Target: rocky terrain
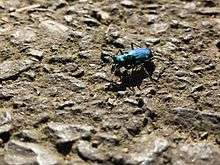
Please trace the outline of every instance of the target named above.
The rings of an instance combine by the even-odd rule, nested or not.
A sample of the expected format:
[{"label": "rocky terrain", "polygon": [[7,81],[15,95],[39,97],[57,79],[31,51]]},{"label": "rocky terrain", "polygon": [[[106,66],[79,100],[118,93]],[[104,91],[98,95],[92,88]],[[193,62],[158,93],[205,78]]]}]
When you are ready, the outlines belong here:
[{"label": "rocky terrain", "polygon": [[[203,165],[216,165],[220,164],[220,60],[220,1],[214,0],[88,0],[0,0],[0,130],[0,164],[34,164],[47,165],[62,164],[85,165],[94,164],[117,165],[160,165],[165,164],[184,165],[188,164]],[[132,42],[141,45],[147,44],[158,58],[154,60],[145,66],[152,76],[153,81],[140,69],[129,75],[124,76],[121,80],[118,76],[111,73],[111,56],[116,54],[119,49],[129,50]]]}]

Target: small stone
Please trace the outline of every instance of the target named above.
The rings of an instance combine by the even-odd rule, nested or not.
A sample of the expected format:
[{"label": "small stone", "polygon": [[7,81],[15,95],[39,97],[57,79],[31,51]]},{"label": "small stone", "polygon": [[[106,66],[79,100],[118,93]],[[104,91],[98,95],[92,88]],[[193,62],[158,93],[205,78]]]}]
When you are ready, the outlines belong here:
[{"label": "small stone", "polygon": [[6,152],[5,156],[4,154],[4,159],[7,164],[37,164],[41,165],[45,164],[50,165],[54,165],[59,164],[60,158],[58,158],[58,156],[52,153],[48,148],[49,147],[46,148],[37,144],[31,143],[26,143],[13,140],[7,144],[5,148]]},{"label": "small stone", "polygon": [[167,31],[169,27],[169,25],[165,23],[155,23],[157,24],[153,24],[152,31],[155,33],[162,33]]},{"label": "small stone", "polygon": [[100,82],[107,81],[108,82],[107,78],[108,78],[105,72],[99,72],[95,73],[91,78],[91,81],[96,82]]},{"label": "small stone", "polygon": [[191,10],[195,10],[196,9],[196,5],[195,2],[190,2],[186,3],[183,7],[184,9]]},{"label": "small stone", "polygon": [[138,101],[134,99],[128,98],[127,98],[123,101],[126,103],[130,103],[132,105],[138,105]]},{"label": "small stone", "polygon": [[71,31],[69,35],[70,35],[70,37],[78,39],[81,38],[83,38],[84,34],[83,32],[79,31]]},{"label": "small stone", "polygon": [[155,87],[151,87],[147,88],[144,92],[147,96],[147,94],[155,95],[156,94],[156,90]]},{"label": "small stone", "polygon": [[34,57],[35,57],[40,60],[43,58],[43,52],[39,50],[33,49],[29,49],[29,50],[28,54]]},{"label": "small stone", "polygon": [[95,130],[92,126],[82,125],[66,124],[58,123],[54,123],[52,122],[48,124],[48,129],[51,136],[55,139],[57,143],[72,142],[74,142],[82,138],[90,138],[93,132],[95,132]]},{"label": "small stone", "polygon": [[59,73],[55,73],[53,74],[46,75],[46,76],[45,80],[46,78],[47,83],[55,85],[55,86],[58,85],[59,87],[63,87],[63,88],[72,90],[73,91],[77,91],[75,92],[85,89],[86,86],[85,83],[84,83],[78,79],[74,77],[71,77],[67,74]]},{"label": "small stone", "polygon": [[118,39],[114,40],[112,44],[118,48],[125,48],[125,44],[126,46],[125,41],[123,38],[116,38]]},{"label": "small stone", "polygon": [[133,144],[131,148],[128,148],[129,152],[125,154],[121,155],[120,154],[120,153],[115,156],[113,156],[113,160],[120,164],[122,164],[118,162],[123,162],[123,164],[129,164],[133,165],[140,164],[154,164],[154,162],[159,162],[159,158],[161,154],[162,154],[168,149],[170,145],[168,141],[166,139],[159,137],[151,135],[149,136],[142,136],[137,142]]},{"label": "small stone", "polygon": [[84,76],[85,73],[83,69],[82,68],[78,68],[75,72],[71,72],[70,75],[76,78],[80,78],[80,77]]},{"label": "small stone", "polygon": [[157,4],[151,3],[153,4],[147,4],[146,8],[152,10],[156,10],[156,9],[161,7],[159,6],[161,5]]},{"label": "small stone", "polygon": [[[169,101],[173,98],[172,94],[169,94],[164,96],[163,95],[162,100],[165,102]],[[181,89],[181,88],[180,87],[180,89]]]},{"label": "small stone", "polygon": [[145,37],[144,42],[149,43],[155,45],[159,43],[160,42],[160,38],[150,37],[147,38],[146,39]]},{"label": "small stone", "polygon": [[10,112],[4,111],[6,112],[1,112],[0,117],[0,125],[8,124],[12,122],[12,117]]},{"label": "small stone", "polygon": [[157,21],[159,17],[157,16],[159,15],[153,14],[148,14],[144,16],[146,20],[148,25],[153,24]]},{"label": "small stone", "polygon": [[44,135],[41,135],[38,131],[32,130],[22,130],[22,131],[16,134],[15,137],[19,138],[21,141],[30,142],[35,142],[39,141],[42,137]]},{"label": "small stone", "polygon": [[0,71],[0,81],[3,80],[7,80],[13,78],[17,76],[21,73],[29,69],[34,63],[34,61],[30,59],[20,59],[22,60],[12,61],[5,61],[2,63],[0,65],[1,70]]},{"label": "small stone", "polygon": [[0,93],[0,100],[5,100],[6,101],[10,100],[13,96],[12,94],[2,91]]},{"label": "small stone", "polygon": [[88,142],[84,141],[80,141],[77,147],[77,151],[79,156],[83,159],[85,160],[89,160],[95,162],[93,161],[101,162],[99,163],[103,162],[109,158],[97,149],[92,147]]},{"label": "small stone", "polygon": [[197,12],[198,14],[209,15],[219,15],[220,13],[220,8],[214,7],[207,7],[205,8],[200,8]]},{"label": "small stone", "polygon": [[76,104],[72,101],[66,101],[62,103],[57,107],[57,109],[61,109],[60,110],[65,108],[66,107],[71,107],[75,105]]},{"label": "small stone", "polygon": [[69,23],[72,22],[73,18],[73,16],[71,15],[65,15],[64,17],[65,21]]},{"label": "small stone", "polygon": [[207,131],[211,129],[215,130],[216,129],[220,129],[219,125],[220,123],[220,117],[218,113],[209,113],[198,111],[196,110],[179,107],[177,107],[177,108],[169,110],[170,114],[172,114],[175,116],[175,120],[177,123],[182,121],[183,120],[189,124],[190,126],[194,126],[198,129],[202,128],[205,132],[207,129]]},{"label": "small stone", "polygon": [[205,143],[194,143],[190,144],[185,144],[181,145],[179,149],[180,151],[181,152],[177,154],[180,155],[181,155],[181,159],[186,162],[192,161],[193,159],[194,164],[207,164],[208,161],[208,164],[217,164],[219,163],[216,163],[220,161],[219,157],[220,155],[219,150],[220,149],[215,146],[211,144]]},{"label": "small stone", "polygon": [[50,64],[54,64],[63,63],[61,64],[74,63],[76,58],[77,57],[70,55],[64,55],[56,54],[58,55],[53,55],[47,59],[48,63]]},{"label": "small stone", "polygon": [[34,41],[36,39],[36,35],[34,31],[29,27],[26,27],[19,29],[12,34],[12,39],[10,40],[14,43],[18,44],[27,42],[28,43]]},{"label": "small stone", "polygon": [[122,0],[120,3],[121,5],[128,8],[133,8],[137,6],[130,0]]},{"label": "small stone", "polygon": [[200,84],[198,85],[197,85],[193,87],[192,87],[191,91],[192,93],[201,91],[205,89],[206,88],[202,85],[204,84]]},{"label": "small stone", "polygon": [[189,34],[187,34],[183,36],[183,40],[185,43],[189,43],[193,38],[193,36],[190,32]]},{"label": "small stone", "polygon": [[115,135],[114,135],[107,133],[100,133],[96,135],[95,139],[97,139],[101,142],[99,143],[103,143],[109,145],[114,145],[115,146],[119,144],[120,140],[120,138],[119,138]]},{"label": "small stone", "polygon": [[101,10],[97,10],[92,12],[92,16],[98,20],[104,22],[110,19],[110,17],[109,13]]},{"label": "small stone", "polygon": [[42,113],[40,114],[39,114],[38,118],[35,124],[34,125],[35,127],[39,125],[39,124],[43,124],[48,122],[50,118],[49,114],[47,113]]},{"label": "small stone", "polygon": [[39,25],[39,27],[49,32],[51,36],[52,35],[59,35],[65,37],[67,37],[69,34],[69,28],[66,26],[60,23],[54,22],[56,21],[48,20],[44,20],[46,21],[42,21]]},{"label": "small stone", "polygon": [[91,27],[95,26],[99,26],[100,24],[96,19],[90,18],[83,18],[82,21],[84,23]]},{"label": "small stone", "polygon": [[196,73],[201,72],[205,70],[205,68],[200,66],[197,66],[193,68],[192,71]]},{"label": "small stone", "polygon": [[183,70],[179,70],[177,71],[176,71],[175,75],[179,77],[182,77],[188,75],[188,72],[187,72]]},{"label": "small stone", "polygon": [[80,51],[78,57],[82,59],[89,59],[91,56],[90,52],[88,51]]},{"label": "small stone", "polygon": [[68,3],[64,0],[59,0],[55,3],[54,4],[55,8],[57,9],[62,8],[68,5]]}]

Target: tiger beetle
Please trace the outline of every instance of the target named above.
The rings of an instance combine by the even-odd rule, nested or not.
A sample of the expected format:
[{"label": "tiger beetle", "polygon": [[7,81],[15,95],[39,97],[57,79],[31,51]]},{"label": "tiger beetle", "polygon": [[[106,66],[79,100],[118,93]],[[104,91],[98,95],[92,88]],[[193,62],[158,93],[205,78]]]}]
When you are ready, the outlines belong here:
[{"label": "tiger beetle", "polygon": [[[127,51],[125,51],[119,50],[117,54],[116,55],[112,57],[113,61],[112,72],[113,73],[123,67],[127,69],[132,69],[132,74],[133,72],[133,70],[140,66],[142,66],[147,63],[145,62],[149,62],[153,59],[153,55],[151,49],[149,48],[142,48],[136,44],[132,43],[131,44],[131,50]],[[149,77],[152,80],[151,76],[145,68],[144,68],[146,73]],[[134,48],[134,46],[136,46],[139,48]],[[147,45],[145,46],[147,47]]]}]

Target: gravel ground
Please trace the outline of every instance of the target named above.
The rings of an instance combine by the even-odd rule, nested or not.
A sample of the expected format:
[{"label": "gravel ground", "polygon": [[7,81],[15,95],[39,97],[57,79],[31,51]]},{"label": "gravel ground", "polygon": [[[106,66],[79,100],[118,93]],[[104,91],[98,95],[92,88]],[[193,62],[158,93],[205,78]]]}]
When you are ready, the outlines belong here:
[{"label": "gravel ground", "polygon": [[[220,70],[220,1],[213,0],[102,0],[0,0],[0,134],[0,164],[36,164],[45,165],[64,164],[85,165],[94,164],[117,165],[160,165],[164,164],[185,165],[191,164],[200,165],[216,165],[220,164]],[[129,51],[131,43],[148,46],[159,59],[155,59],[145,66],[152,76],[153,82],[141,68],[121,78],[116,74],[111,73],[111,56],[116,54],[120,49]]]}]

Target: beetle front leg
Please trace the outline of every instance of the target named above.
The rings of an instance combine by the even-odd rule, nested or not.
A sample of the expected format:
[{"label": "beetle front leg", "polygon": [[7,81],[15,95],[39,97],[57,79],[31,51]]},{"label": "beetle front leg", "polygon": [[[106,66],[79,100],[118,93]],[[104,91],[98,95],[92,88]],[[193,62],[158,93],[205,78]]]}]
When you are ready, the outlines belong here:
[{"label": "beetle front leg", "polygon": [[[120,49],[119,49],[116,55],[121,55],[123,54],[123,51]],[[121,54],[119,54],[119,53],[120,53]]]},{"label": "beetle front leg", "polygon": [[134,45],[140,48],[142,47],[140,46],[139,45],[135,43],[131,43],[131,47],[133,51],[134,49]]},{"label": "beetle front leg", "polygon": [[117,67],[116,63],[115,65],[113,65],[111,69],[111,73],[114,73],[116,71]]}]

